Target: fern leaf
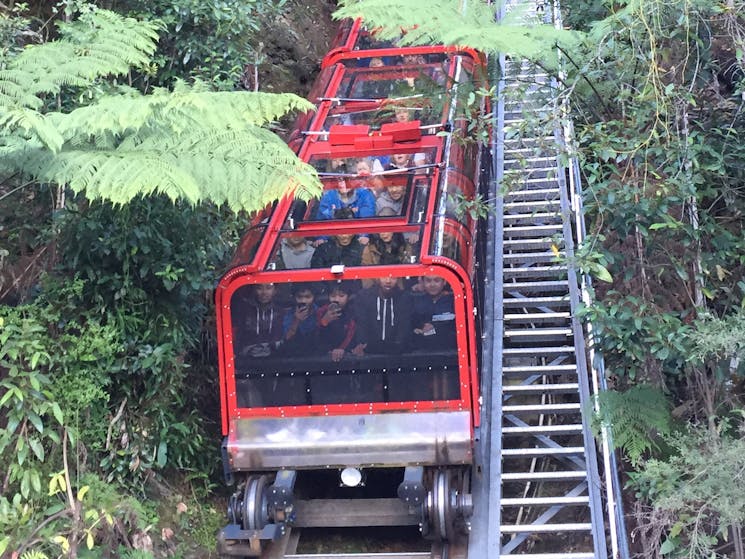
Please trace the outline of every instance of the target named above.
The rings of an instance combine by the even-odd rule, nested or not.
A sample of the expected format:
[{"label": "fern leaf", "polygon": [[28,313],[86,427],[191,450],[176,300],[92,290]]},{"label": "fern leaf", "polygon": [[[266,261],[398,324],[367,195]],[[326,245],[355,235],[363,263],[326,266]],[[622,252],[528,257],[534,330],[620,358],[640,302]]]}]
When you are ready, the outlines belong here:
[{"label": "fern leaf", "polygon": [[64,139],[57,129],[41,114],[36,111],[25,108],[21,108],[5,110],[0,106],[0,130],[8,136],[21,129],[26,137],[36,137],[49,149],[54,152],[59,151],[63,145]]},{"label": "fern leaf", "polygon": [[673,426],[669,403],[660,389],[649,385],[637,385],[624,392],[609,391],[598,394],[595,398],[599,410],[594,419],[593,428],[599,433],[601,427],[609,428],[612,434],[613,447],[622,449],[633,463],[637,463],[646,451],[656,448],[659,437],[670,434]]},{"label": "fern leaf", "polygon": [[[341,8],[334,13],[335,18],[362,17],[368,27],[379,29],[379,36],[383,39],[395,39],[401,45],[441,44],[471,47],[484,52],[498,52],[538,61],[549,67],[557,67],[556,48],[557,44],[568,50],[576,48],[580,42],[581,36],[575,32],[560,30],[537,21],[532,25],[515,25],[515,13],[500,23],[495,23],[496,7],[480,2],[470,2],[464,7],[464,3],[456,0],[412,0],[404,4],[397,0],[340,0]],[[407,29],[406,33],[401,35],[400,29]]]},{"label": "fern leaf", "polygon": [[62,39],[55,41],[29,46],[11,60],[0,74],[0,90],[2,106],[37,108],[41,107],[40,94],[57,94],[63,86],[86,86],[101,77],[112,75],[123,75],[133,66],[147,64],[156,47],[158,37],[153,24],[124,17],[109,11],[99,9],[83,15],[79,20],[62,28]]}]

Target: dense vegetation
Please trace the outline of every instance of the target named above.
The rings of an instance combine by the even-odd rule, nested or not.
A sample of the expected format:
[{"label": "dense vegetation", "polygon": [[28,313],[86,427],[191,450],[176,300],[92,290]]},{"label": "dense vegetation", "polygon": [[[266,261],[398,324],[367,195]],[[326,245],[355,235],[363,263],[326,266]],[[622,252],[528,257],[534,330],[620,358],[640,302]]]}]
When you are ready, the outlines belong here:
[{"label": "dense vegetation", "polygon": [[258,30],[281,14],[283,2],[173,0],[160,2],[108,2],[12,3],[0,13],[1,54],[0,93],[0,361],[0,557],[37,557],[213,553],[215,532],[224,514],[209,501],[213,479],[219,479],[219,435],[211,319],[211,292],[251,212],[282,195],[290,183],[309,196],[319,186],[313,170],[297,161],[281,139],[267,127],[286,113],[309,106],[301,97],[245,91],[243,60],[258,57]]},{"label": "dense vegetation", "polygon": [[[277,189],[236,191],[248,174],[236,155],[271,137],[263,125],[301,102],[286,96],[263,113],[249,96],[236,102],[234,115],[209,110],[217,104],[224,110],[224,90],[255,89],[266,52],[257,32],[289,6],[279,0],[110,0],[97,3],[133,20],[95,10],[93,4],[70,0],[58,3],[32,2],[1,5],[0,153],[0,555],[33,558],[113,555],[127,557],[210,552],[223,512],[209,503],[218,464],[215,373],[210,319],[211,289],[246,219],[220,205],[252,209],[277,195]],[[602,406],[625,456],[635,543],[645,557],[743,557],[741,525],[745,522],[743,375],[745,371],[745,141],[745,3],[741,0],[574,0],[564,14],[574,33],[540,27],[495,29],[487,13],[473,7],[464,16],[454,0],[366,0],[341,3],[380,24],[419,25],[415,40],[457,42],[533,58],[553,72],[563,63],[562,80],[572,100],[590,229],[579,266],[610,273],[596,284],[598,302],[588,310],[614,391]],[[224,118],[251,118],[252,130],[235,130],[235,152],[226,150],[217,170],[209,145],[185,140],[198,110],[200,127],[224,128]],[[143,142],[157,154],[160,168],[139,152],[97,179],[91,171]],[[155,187],[160,194],[138,197],[167,159],[181,173]],[[96,56],[95,45],[119,38],[118,57]],[[541,56],[558,45],[562,56],[549,60]],[[311,190],[314,178],[295,168]],[[449,18],[447,26],[427,19],[433,15]],[[204,141],[223,141],[200,128]],[[224,184],[211,184],[204,177],[222,176]],[[23,50],[26,45],[43,45],[46,50]]]},{"label": "dense vegetation", "polygon": [[[616,391],[601,395],[603,415],[597,420],[611,427],[626,459],[630,523],[637,553],[645,557],[745,557],[741,526],[745,519],[745,499],[737,489],[745,480],[743,375],[745,371],[745,165],[745,113],[745,4],[740,0],[577,0],[566,3],[565,20],[575,31],[558,31],[547,26],[515,27],[509,15],[496,27],[486,6],[446,1],[401,3],[393,0],[342,0],[344,15],[360,14],[395,37],[402,27],[417,26],[407,39],[413,42],[443,41],[531,59],[557,77],[571,102],[582,172],[589,236],[578,252],[577,266],[596,275],[596,303],[582,312],[594,326],[596,347],[604,354],[606,375]],[[544,54],[558,51],[559,59]],[[565,72],[556,72],[559,61]]]}]

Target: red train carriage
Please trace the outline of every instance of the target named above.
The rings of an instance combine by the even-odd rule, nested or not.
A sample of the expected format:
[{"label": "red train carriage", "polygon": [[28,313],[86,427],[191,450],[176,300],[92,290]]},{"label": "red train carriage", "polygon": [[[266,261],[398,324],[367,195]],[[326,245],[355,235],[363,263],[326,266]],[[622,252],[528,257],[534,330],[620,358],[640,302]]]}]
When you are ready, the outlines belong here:
[{"label": "red train carriage", "polygon": [[[431,538],[450,539],[463,530],[470,512],[469,478],[474,428],[478,426],[478,383],[475,285],[477,222],[459,207],[476,196],[481,148],[465,139],[468,124],[457,107],[459,94],[471,88],[484,63],[476,53],[443,47],[398,48],[379,44],[356,21],[344,24],[311,95],[319,110],[301,117],[290,141],[301,157],[317,168],[325,186],[322,197],[307,204],[288,197],[257,216],[240,245],[231,269],[221,278],[217,293],[223,445],[226,472],[239,486],[229,505],[230,524],[220,533],[221,552],[236,555],[259,554],[262,540],[275,539],[287,526],[372,525],[418,525]],[[338,498],[342,512],[329,519],[329,498]]]}]

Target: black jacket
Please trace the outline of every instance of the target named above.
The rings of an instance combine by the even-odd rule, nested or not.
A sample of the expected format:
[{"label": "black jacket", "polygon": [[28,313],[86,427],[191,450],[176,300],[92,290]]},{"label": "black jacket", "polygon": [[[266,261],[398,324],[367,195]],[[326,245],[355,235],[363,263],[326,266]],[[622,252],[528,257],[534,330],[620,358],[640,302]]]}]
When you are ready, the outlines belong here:
[{"label": "black jacket", "polygon": [[357,342],[367,344],[365,353],[399,353],[409,349],[412,327],[412,311],[410,295],[396,287],[389,298],[380,297],[380,288],[376,285],[362,291],[357,295],[355,315],[357,322]]},{"label": "black jacket", "polygon": [[311,259],[311,268],[329,268],[334,265],[343,264],[346,266],[360,266],[361,262],[363,247],[355,237],[349,245],[343,247],[338,245],[334,238],[330,239],[317,247]]}]

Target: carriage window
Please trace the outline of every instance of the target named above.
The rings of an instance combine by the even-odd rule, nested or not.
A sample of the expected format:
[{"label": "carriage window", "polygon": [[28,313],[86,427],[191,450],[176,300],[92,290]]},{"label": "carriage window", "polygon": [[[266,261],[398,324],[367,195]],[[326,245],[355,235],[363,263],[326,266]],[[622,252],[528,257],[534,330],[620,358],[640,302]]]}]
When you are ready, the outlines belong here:
[{"label": "carriage window", "polygon": [[[319,170],[324,186],[324,192],[319,199],[311,201],[306,207],[303,215],[293,215],[294,222],[354,218],[365,218],[407,216],[412,205],[411,201],[414,191],[428,188],[432,173],[433,167],[428,163],[434,155],[434,149],[428,149],[421,152],[389,154],[366,157],[322,159],[314,159],[310,162]],[[351,212],[339,212],[348,208]]]},{"label": "carriage window", "polygon": [[344,98],[365,99],[398,98],[405,99],[414,96],[434,97],[437,95],[446,93],[448,78],[447,74],[449,63],[442,54],[430,60],[421,55],[399,57],[377,57],[347,60],[345,63],[349,69],[339,87],[337,96]]},{"label": "carriage window", "polygon": [[263,210],[259,211],[253,218],[249,227],[242,237],[237,250],[231,262],[231,266],[241,265],[250,263],[253,259],[257,251],[259,245],[265,235],[266,228],[271,217],[273,207],[269,206]]},{"label": "carriage window", "polygon": [[317,236],[307,236],[300,232],[286,232],[281,235],[267,266],[267,270],[283,270],[317,268],[328,268],[341,264],[348,267],[401,264],[409,264],[418,262],[420,249],[421,228],[408,227],[404,230],[372,233],[368,234],[360,233],[335,234],[330,230],[329,235]]},{"label": "carriage window", "polygon": [[328,131],[331,126],[338,124],[353,125],[368,125],[374,130],[380,129],[382,125],[390,123],[402,123],[418,121],[423,128],[421,134],[435,134],[443,128],[438,125],[445,119],[442,103],[433,103],[428,100],[417,98],[393,104],[383,104],[376,102],[348,104],[329,113],[324,122],[323,129]]},{"label": "carriage window", "polygon": [[235,292],[230,302],[238,407],[276,406],[461,399],[461,389],[458,370],[455,303],[452,289],[443,277],[433,276],[410,278],[386,276],[372,279],[368,287],[357,281],[245,285]]},{"label": "carriage window", "polygon": [[430,253],[437,256],[442,256],[463,264],[466,253],[463,246],[455,232],[456,229],[455,224],[446,219],[441,217],[436,220],[431,241]]},{"label": "carriage window", "polygon": [[466,227],[470,227],[473,220],[471,214],[468,210],[468,205],[474,198],[474,191],[473,184],[470,179],[454,169],[448,169],[441,182],[441,186],[438,190],[438,198],[436,212],[438,216],[446,216],[457,221]]}]

